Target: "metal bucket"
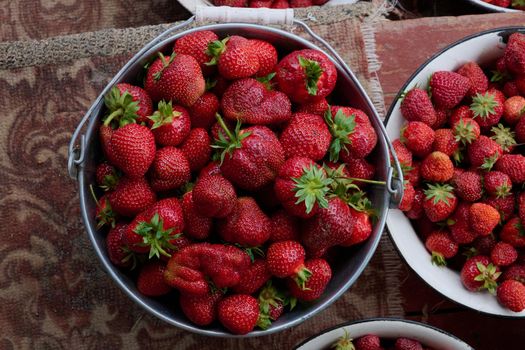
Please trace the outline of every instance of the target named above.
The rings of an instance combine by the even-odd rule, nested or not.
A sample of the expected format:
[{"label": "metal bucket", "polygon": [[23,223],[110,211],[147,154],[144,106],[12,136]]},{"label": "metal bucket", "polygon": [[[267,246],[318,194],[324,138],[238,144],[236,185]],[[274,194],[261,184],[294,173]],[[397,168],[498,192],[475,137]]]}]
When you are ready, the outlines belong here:
[{"label": "metal bucket", "polygon": [[509,8],[505,8],[503,7],[490,4],[481,0],[465,0],[468,2],[474,5],[479,8],[481,8],[487,11],[488,12],[505,12],[514,13],[521,12],[523,11],[515,9]]},{"label": "metal bucket", "polygon": [[[389,206],[397,206],[402,196],[402,179],[394,178],[388,150],[394,153],[395,165],[398,174],[402,173],[391,144],[386,137],[386,131],[370,100],[354,75],[335,51],[323,40],[313,33],[307,25],[300,21],[294,20],[292,10],[270,10],[282,12],[277,13],[278,20],[265,9],[256,16],[260,22],[287,24],[291,23],[302,28],[327,48],[328,55],[336,65],[339,75],[336,90],[337,101],[364,110],[369,117],[378,135],[378,145],[375,152],[377,179],[386,181],[386,186],[371,187],[370,198],[374,204],[379,217],[370,239],[362,245],[352,250],[350,254],[333,267],[333,277],[320,299],[307,305],[300,305],[291,312],[286,313],[266,330],[256,330],[244,336],[234,336],[217,325],[201,328],[191,323],[182,313],[173,297],[169,304],[140,294],[135,287],[135,282],[111,263],[108,257],[105,244],[105,232],[97,230],[93,215],[96,205],[90,194],[89,185],[95,182],[95,172],[97,153],[99,149],[97,132],[103,110],[103,97],[115,83],[133,81],[145,62],[159,51],[171,49],[175,40],[186,34],[201,30],[212,30],[221,37],[234,34],[267,40],[275,45],[281,54],[303,48],[322,49],[308,41],[288,32],[259,24],[235,23],[227,23],[207,25],[173,34],[195,21],[234,18],[224,14],[217,15],[217,8],[208,8],[213,10],[214,15],[196,16],[164,32],[147,45],[129,61],[100,94],[80,123],[74,133],[70,144],[68,169],[71,177],[78,180],[81,212],[86,229],[96,252],[108,274],[129,297],[150,313],[171,324],[186,330],[204,335],[222,337],[250,337],[271,334],[299,324],[329,306],[353,284],[369,262],[379,242],[385,223]],[[256,11],[250,8],[248,15],[252,21]]]}]

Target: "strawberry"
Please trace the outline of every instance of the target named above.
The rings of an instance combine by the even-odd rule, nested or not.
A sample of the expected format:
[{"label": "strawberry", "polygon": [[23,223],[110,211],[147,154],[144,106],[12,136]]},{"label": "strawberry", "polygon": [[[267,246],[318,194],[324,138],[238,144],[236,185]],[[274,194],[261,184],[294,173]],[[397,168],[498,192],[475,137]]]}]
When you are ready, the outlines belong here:
[{"label": "strawberry", "polygon": [[457,73],[469,79],[470,80],[471,86],[467,93],[467,96],[475,96],[476,94],[485,92],[488,88],[488,79],[481,68],[477,63],[473,62],[468,62],[457,70]]},{"label": "strawberry", "polygon": [[205,64],[210,61],[211,57],[206,52],[209,44],[219,39],[218,37],[214,32],[206,30],[201,31],[193,32],[185,35],[176,40],[173,51],[177,54],[183,54],[191,56],[196,60],[205,76],[210,75],[213,71],[213,67]]},{"label": "strawberry", "polygon": [[450,218],[450,220],[447,220],[448,227],[450,231],[450,235],[453,240],[459,244],[470,244],[478,237],[477,233],[472,230],[470,226],[470,208],[471,204],[467,202],[460,202],[457,206],[457,208]]},{"label": "strawberry", "polygon": [[[348,177],[368,180],[372,180],[375,175],[375,166],[367,161],[366,159],[360,158],[351,158],[345,157],[345,172]],[[367,184],[356,180],[354,183],[362,187]]]},{"label": "strawberry", "polygon": [[249,7],[254,8],[270,8],[271,4],[272,4],[273,0],[250,0]]},{"label": "strawberry", "polygon": [[508,266],[514,263],[518,257],[518,253],[514,247],[508,243],[502,242],[498,242],[491,251],[490,256],[491,260],[495,265],[502,266]]},{"label": "strawberry", "polygon": [[436,222],[444,220],[452,214],[456,208],[458,202],[457,197],[452,193],[453,189],[450,185],[444,184],[428,184],[428,188],[424,191],[425,195],[425,199],[423,203],[423,207],[426,215],[432,222]]},{"label": "strawberry", "polygon": [[208,79],[207,85],[208,87],[207,89],[214,94],[220,99],[230,84],[231,82],[225,78],[219,75],[217,75],[212,78]]},{"label": "strawberry", "polygon": [[399,139],[397,139],[393,141],[393,147],[403,170],[407,170],[407,171],[411,169],[413,161],[412,153],[406,147]]},{"label": "strawberry", "polygon": [[211,142],[210,138],[208,134],[205,129],[199,128],[195,128],[190,131],[188,136],[185,140],[181,146],[181,150],[185,157],[188,161],[190,170],[193,172],[201,170],[207,163],[208,165],[211,155]]},{"label": "strawberry", "polygon": [[303,247],[299,242],[290,240],[272,243],[268,248],[266,258],[268,269],[271,274],[279,278],[292,277],[297,284],[299,286],[304,289],[305,284],[311,276],[311,271],[306,268],[304,264],[305,255],[305,251]]},{"label": "strawberry", "polygon": [[478,123],[474,119],[468,118],[462,118],[454,123],[452,127],[455,137],[456,141],[460,142],[464,145],[469,144],[478,139],[480,135],[480,128]]},{"label": "strawberry", "polygon": [[290,240],[299,240],[299,224],[298,219],[294,216],[290,215],[285,209],[280,209],[274,213],[270,217],[270,224],[271,229],[269,241],[274,242]]},{"label": "strawberry", "polygon": [[303,225],[302,234],[302,242],[308,253],[312,256],[319,256],[318,254],[332,246],[338,245],[349,240],[353,231],[354,219],[348,205],[340,197],[333,197],[328,200],[328,205],[326,208],[320,207],[316,216],[305,221]]},{"label": "strawberry", "polygon": [[439,129],[435,131],[435,137],[432,150],[435,151],[439,151],[445,154],[450,157],[453,157],[459,150],[459,144],[456,138],[452,129]]},{"label": "strawberry", "polygon": [[229,215],[234,209],[236,205],[236,193],[234,188],[230,182],[220,175],[203,176],[199,178],[193,189],[192,195],[194,208],[200,214],[208,217],[223,218]]},{"label": "strawberry", "polygon": [[482,203],[475,203],[471,205],[469,212],[470,212],[470,225],[471,229],[479,235],[487,235],[491,233],[498,224],[500,220],[500,215],[498,211],[493,207],[489,205]]},{"label": "strawberry", "polygon": [[396,350],[423,350],[423,347],[419,341],[407,338],[399,337],[401,338],[397,338],[393,348]]},{"label": "strawberry", "polygon": [[449,118],[449,110],[443,109],[438,109],[440,108],[436,109],[436,122],[430,127],[435,130],[444,127],[447,122]]},{"label": "strawberry", "polygon": [[466,201],[474,202],[480,199],[483,193],[482,178],[478,173],[470,171],[465,171],[458,176],[455,180],[455,192],[457,196]]},{"label": "strawberry", "polygon": [[354,223],[352,233],[350,239],[343,242],[339,245],[346,247],[352,246],[360,243],[365,241],[369,238],[372,233],[373,228],[370,216],[366,211],[360,211],[350,208],[350,211],[353,218]]},{"label": "strawberry", "polygon": [[501,277],[503,281],[510,280],[514,280],[519,282],[523,284],[525,284],[525,265],[521,265],[516,264],[509,266],[505,271]]},{"label": "strawberry", "polygon": [[253,126],[240,130],[240,122],[232,133],[221,119],[223,118],[217,117],[228,137],[220,137],[215,143],[214,147],[221,150],[221,173],[229,180],[237,186],[242,189],[253,191],[260,189],[274,181],[280,168],[284,161],[284,151],[279,141],[276,136],[271,130],[264,126]]},{"label": "strawberry", "polygon": [[411,209],[405,212],[405,215],[409,218],[414,220],[422,217],[424,213],[423,204],[424,198],[425,200],[425,195],[422,189],[418,188],[415,191],[414,198],[412,202]]},{"label": "strawberry", "polygon": [[517,281],[507,280],[500,285],[497,290],[497,297],[499,302],[505,307],[515,312],[520,312],[525,310],[525,285]]},{"label": "strawberry", "polygon": [[295,156],[302,156],[307,157],[315,161],[321,160],[325,155],[330,145],[331,136],[328,128],[321,117],[317,115],[311,114],[296,113],[291,121],[283,131],[279,140],[282,145],[286,158],[291,158]]},{"label": "strawberry", "polygon": [[271,8],[280,9],[284,9],[289,8],[289,4],[288,0],[274,0],[271,6]]},{"label": "strawberry", "polygon": [[115,189],[118,183],[120,176],[117,170],[111,165],[107,162],[101,162],[97,167],[95,176],[97,185],[105,191],[109,191]]},{"label": "strawberry", "polygon": [[253,198],[249,197],[239,197],[237,201],[236,205],[230,215],[218,222],[218,232],[220,236],[224,241],[240,245],[246,247],[255,247],[264,244],[270,236],[270,221],[266,215],[259,207]]},{"label": "strawberry", "polygon": [[439,108],[450,109],[456,106],[464,98],[471,88],[471,84],[470,79],[454,72],[444,71],[437,71],[432,74],[429,82],[433,103]]},{"label": "strawberry", "polygon": [[305,103],[325,97],[331,93],[335,87],[337,79],[337,72],[335,66],[327,56],[318,50],[308,49],[294,51],[286,56],[277,64],[276,73],[276,79],[280,91],[284,92],[294,103]]},{"label": "strawberry", "polygon": [[111,165],[115,165],[115,159],[114,159],[111,147],[111,138],[115,130],[108,124],[103,124],[99,128],[99,139],[101,146],[102,151],[104,156]]},{"label": "strawberry", "polygon": [[170,57],[166,57],[161,54],[148,68],[144,84],[145,89],[154,101],[166,100],[187,107],[192,106],[205,91],[205,83],[203,75],[198,62],[195,58],[189,55],[172,53]]},{"label": "strawberry", "polygon": [[501,198],[509,195],[512,188],[512,184],[511,180],[508,175],[498,171],[490,171],[485,174],[483,180],[484,188],[488,195]]},{"label": "strawberry", "polygon": [[354,342],[355,350],[378,350],[382,349],[381,346],[380,342],[381,342],[380,338],[376,335],[369,334],[360,337],[354,340]]},{"label": "strawberry", "polygon": [[329,105],[326,99],[327,98],[321,98],[302,104],[298,105],[295,112],[299,113],[318,114],[316,115],[324,116],[329,107]]},{"label": "strawberry", "polygon": [[164,263],[160,261],[149,261],[140,269],[139,274],[137,280],[137,288],[140,293],[144,295],[153,297],[165,295],[171,291],[171,287],[165,283],[163,278],[164,272],[166,267]]},{"label": "strawberry", "polygon": [[106,245],[108,256],[111,262],[115,265],[119,267],[133,269],[136,264],[136,258],[133,252],[131,252],[124,242],[124,234],[127,229],[127,225],[120,223],[115,225],[115,227],[110,229],[106,237]]},{"label": "strawberry", "polygon": [[131,250],[140,253],[149,253],[150,260],[154,256],[160,257],[160,255],[168,256],[170,255],[165,249],[173,249],[172,240],[178,238],[184,229],[184,222],[182,210],[177,198],[166,198],[159,201],[137,215],[129,225],[125,233],[124,240]]},{"label": "strawberry", "polygon": [[444,153],[438,151],[434,151],[424,158],[421,164],[420,173],[423,179],[428,181],[439,182],[445,182],[449,181],[452,177],[454,173],[454,167],[452,162],[449,157]]},{"label": "strawberry", "polygon": [[417,121],[422,122],[432,127],[436,122],[436,112],[428,95],[427,91],[420,89],[416,87],[404,94],[400,107],[401,112],[404,118],[408,121]]},{"label": "strawberry", "polygon": [[404,190],[403,197],[398,207],[399,210],[406,212],[411,210],[415,195],[415,190],[413,186],[410,182],[405,182],[404,185]]},{"label": "strawberry", "polygon": [[213,291],[215,292],[210,292],[204,295],[195,295],[182,293],[179,297],[179,303],[182,311],[187,318],[196,325],[205,326],[214,322],[217,318],[217,305],[223,297],[223,293],[220,291]]},{"label": "strawberry", "polygon": [[505,97],[501,91],[492,88],[483,94],[477,93],[472,99],[472,103],[469,108],[473,111],[473,117],[478,123],[481,128],[487,128],[498,123],[503,114]]},{"label": "strawberry", "polygon": [[318,299],[324,291],[332,276],[332,272],[329,264],[323,259],[318,258],[316,259],[312,259],[305,262],[305,267],[311,272],[311,276],[305,284],[303,289],[298,285],[293,278],[287,278],[287,284],[288,288],[291,295],[301,301],[312,301]]},{"label": "strawberry", "polygon": [[487,256],[478,255],[467,260],[463,266],[460,273],[461,280],[466,289],[474,292],[486,289],[491,293],[495,293],[497,285],[496,281],[501,274],[498,267],[493,265]]},{"label": "strawberry", "polygon": [[[275,71],[276,66],[278,61],[278,55],[277,51],[273,45],[266,41],[255,39],[251,39],[250,42],[255,52],[258,57],[259,63],[259,69],[256,73],[256,76],[263,77]],[[268,6],[263,7],[270,7],[272,1],[266,1],[267,3],[269,2]]]},{"label": "strawberry", "polygon": [[115,190],[109,194],[108,198],[112,209],[117,213],[123,216],[131,217],[143,211],[156,201],[156,196],[147,182],[144,178],[136,178],[132,179],[123,177],[119,182]]},{"label": "strawberry", "polygon": [[505,154],[499,158],[496,164],[495,169],[508,175],[513,183],[514,184],[522,184],[525,180],[525,156],[518,154]]},{"label": "strawberry", "polygon": [[522,192],[517,195],[518,215],[521,221],[525,222],[525,192]]},{"label": "strawberry", "polygon": [[503,56],[505,61],[506,67],[511,73],[516,74],[525,74],[525,35],[519,32],[515,32],[509,36],[505,50]]},{"label": "strawberry", "polygon": [[105,97],[104,101],[109,113],[105,120],[106,126],[113,121],[118,121],[119,126],[123,126],[129,123],[141,123],[145,122],[148,116],[152,114],[153,110],[152,102],[150,97],[145,90],[140,87],[125,83],[120,83],[115,85]]},{"label": "strawberry", "polygon": [[161,100],[158,104],[158,110],[153,115],[149,117],[149,124],[155,137],[155,141],[159,144],[165,146],[178,146],[187,137],[190,131],[191,123],[189,114],[185,108],[180,106],[173,106],[171,101],[167,103]]},{"label": "strawberry", "polygon": [[156,148],[154,135],[147,127],[133,123],[124,126],[113,132],[111,138],[111,157],[114,161],[114,165],[124,172],[127,176],[135,178],[144,176],[154,159]]},{"label": "strawberry", "polygon": [[503,88],[503,92],[506,97],[509,98],[516,96],[518,96],[520,93],[518,88],[515,82],[513,81],[508,81],[504,84]]},{"label": "strawberry", "polygon": [[216,121],[215,116],[219,109],[219,100],[215,94],[211,92],[206,92],[191,106],[190,106],[188,110],[190,115],[191,125],[192,128],[202,128],[208,131]]},{"label": "strawberry", "polygon": [[289,0],[290,7],[293,8],[303,8],[313,6],[313,0]]},{"label": "strawberry", "polygon": [[206,52],[213,59],[207,64],[212,65],[216,64],[220,75],[230,80],[249,77],[255,75],[259,70],[260,66],[258,54],[250,40],[240,36],[234,35],[220,41],[218,40],[210,43]]},{"label": "strawberry", "polygon": [[361,110],[349,107],[333,106],[325,115],[325,121],[329,126],[333,139],[330,149],[330,159],[336,161],[339,154],[344,162],[351,158],[363,158],[369,155],[375,147],[377,143],[377,135],[367,115]]},{"label": "strawberry", "polygon": [[507,124],[511,125],[515,125],[521,118],[525,112],[525,98],[521,96],[515,96],[507,98],[504,103],[503,119]]},{"label": "strawberry", "polygon": [[231,289],[236,293],[241,294],[253,294],[261,288],[271,277],[271,273],[269,270],[267,263],[264,259],[259,258],[254,260],[247,270],[242,274],[239,283]]},{"label": "strawberry", "polygon": [[118,219],[118,215],[112,208],[109,200],[109,196],[106,194],[101,197],[97,200],[93,191],[93,197],[95,201],[96,205],[95,214],[94,216],[97,223],[97,230],[107,225],[114,229],[117,219]]},{"label": "strawberry", "polygon": [[208,238],[210,234],[212,227],[212,219],[206,216],[200,214],[195,208],[193,200],[193,191],[189,191],[183,195],[181,202],[181,208],[182,208],[185,225],[185,235],[197,240],[203,240]]},{"label": "strawberry", "polygon": [[516,140],[520,143],[525,143],[525,118],[521,118],[515,126],[514,131],[516,135]]},{"label": "strawberry", "polygon": [[159,192],[166,191],[179,188],[190,180],[191,176],[189,163],[182,151],[174,147],[168,146],[158,150],[155,155],[155,159],[151,167],[151,186],[154,191]]},{"label": "strawberry", "polygon": [[517,248],[521,248],[525,247],[525,230],[522,223],[520,219],[515,217],[508,220],[504,225],[500,233],[500,239],[504,242],[508,243]]},{"label": "strawberry", "polygon": [[259,305],[257,299],[249,295],[243,294],[235,294],[224,297],[218,304],[218,318],[221,324],[231,332],[238,335],[246,334],[253,330],[259,318]]},{"label": "strawberry", "polygon": [[409,122],[406,126],[401,129],[401,140],[411,152],[415,155],[420,157],[424,157],[429,154],[432,150],[433,143],[435,138],[435,134],[434,130],[427,125],[421,122]]},{"label": "strawberry", "polygon": [[462,119],[473,119],[474,115],[472,110],[471,110],[469,105],[459,105],[459,106],[455,108],[450,116],[449,120],[448,120],[450,125],[454,125]]},{"label": "strawberry", "polygon": [[445,232],[441,231],[437,231],[430,234],[425,241],[425,245],[427,249],[432,255],[432,263],[438,266],[446,266],[446,260],[456,256],[459,248],[457,243],[451,239],[450,235]]},{"label": "strawberry", "polygon": [[480,168],[484,170],[491,170],[494,165],[503,153],[501,146],[493,140],[486,136],[482,135],[480,137],[471,143],[468,147],[467,151],[470,162],[473,167]]},{"label": "strawberry", "polygon": [[227,120],[238,120],[245,123],[260,125],[277,124],[289,121],[292,116],[290,101],[286,95],[280,91],[268,90],[264,83],[252,78],[247,78],[234,81],[225,91],[221,101],[221,108]]},{"label": "strawberry", "polygon": [[485,236],[479,236],[473,243],[473,249],[474,247],[476,253],[478,253],[474,255],[485,255],[490,256],[491,252],[495,246],[497,242],[495,236],[492,234]]},{"label": "strawberry", "polygon": [[509,218],[514,215],[515,205],[514,196],[510,196],[502,197],[501,198],[489,196],[483,199],[483,203],[490,205],[498,210],[500,214],[502,221],[506,221]]},{"label": "strawberry", "polygon": [[259,320],[258,321],[257,326],[263,329],[267,329],[271,325],[271,321],[277,320],[282,314],[284,310],[285,302],[286,304],[290,303],[292,309],[293,305],[291,301],[286,300],[282,292],[277,289],[273,284],[271,280],[260,290],[258,297],[260,312]]}]

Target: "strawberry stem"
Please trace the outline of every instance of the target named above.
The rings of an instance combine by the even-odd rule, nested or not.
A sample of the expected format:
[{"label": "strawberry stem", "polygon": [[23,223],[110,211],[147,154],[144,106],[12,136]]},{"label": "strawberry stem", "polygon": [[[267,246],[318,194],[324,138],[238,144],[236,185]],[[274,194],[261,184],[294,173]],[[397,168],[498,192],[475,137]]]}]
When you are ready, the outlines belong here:
[{"label": "strawberry stem", "polygon": [[225,123],[221,116],[217,113],[216,116],[216,118],[221,127],[226,133],[230,140],[234,140],[235,138],[231,132],[228,127]]},{"label": "strawberry stem", "polygon": [[312,274],[313,273],[309,270],[303,265],[297,272],[293,279],[299,287],[303,290],[308,290],[310,289],[305,287],[305,283],[308,281]]},{"label": "strawberry stem", "polygon": [[382,185],[386,185],[386,182],[384,181],[372,180],[357,178],[351,177],[337,177],[334,179],[342,179],[365,183]]}]

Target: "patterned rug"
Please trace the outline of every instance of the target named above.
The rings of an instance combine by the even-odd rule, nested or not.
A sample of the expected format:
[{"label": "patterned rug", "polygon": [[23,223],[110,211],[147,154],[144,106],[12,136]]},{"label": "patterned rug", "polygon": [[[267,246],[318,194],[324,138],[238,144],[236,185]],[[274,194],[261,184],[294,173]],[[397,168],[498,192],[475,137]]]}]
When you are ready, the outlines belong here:
[{"label": "patterned rug", "polygon": [[[403,316],[399,286],[402,278],[401,263],[389,240],[385,236],[372,261],[355,285],[332,306],[299,326],[270,337],[242,340],[213,339],[184,332],[149,315],[131,301],[102,270],[81,223],[76,183],[67,176],[67,147],[72,132],[91,103],[109,80],[139,47],[165,27],[159,26],[130,29],[120,29],[56,38],[40,42],[17,42],[0,44],[0,103],[3,107],[0,120],[0,225],[0,349],[214,349],[218,348],[239,349],[263,348],[286,349],[323,329],[346,321],[375,316]],[[374,46],[359,20],[344,18],[335,14],[324,17],[319,15],[310,22],[314,30],[330,41],[349,63],[371,95],[375,94],[373,80]],[[116,37],[122,38],[120,45],[111,46]]]}]

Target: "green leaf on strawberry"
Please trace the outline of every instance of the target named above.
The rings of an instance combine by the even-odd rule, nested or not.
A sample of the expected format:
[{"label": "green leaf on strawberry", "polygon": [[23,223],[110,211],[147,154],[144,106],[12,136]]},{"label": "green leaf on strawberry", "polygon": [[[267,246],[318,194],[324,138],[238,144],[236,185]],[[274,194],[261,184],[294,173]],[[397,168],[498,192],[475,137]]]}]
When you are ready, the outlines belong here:
[{"label": "green leaf on strawberry", "polygon": [[157,128],[163,125],[172,123],[174,118],[181,116],[182,114],[181,112],[173,110],[172,102],[170,100],[167,104],[163,99],[158,104],[158,109],[153,115],[148,118],[154,122],[151,128],[152,130]]},{"label": "green leaf on strawberry", "polygon": [[491,263],[486,266],[479,261],[476,266],[480,274],[475,277],[474,280],[480,282],[484,282],[480,289],[486,289],[492,294],[496,294],[497,284],[496,280],[501,274],[501,272],[498,272],[496,266]]},{"label": "green leaf on strawberry", "polygon": [[212,57],[210,61],[205,63],[205,65],[210,66],[215,65],[218,63],[218,59],[222,53],[226,50],[226,43],[228,42],[229,38],[229,37],[224,38],[226,39],[221,40],[217,40],[210,43],[207,48],[206,53],[208,56]]},{"label": "green leaf on strawberry", "polygon": [[470,122],[466,121],[462,118],[454,125],[454,130],[455,140],[462,143],[464,145],[472,143],[477,137],[477,136],[474,130],[474,126]]},{"label": "green leaf on strawberry", "polygon": [[347,144],[351,144],[350,135],[354,133],[356,125],[355,120],[355,115],[351,115],[349,116],[345,115],[342,109],[338,110],[335,116],[332,116],[331,109],[327,108],[324,116],[326,124],[327,124],[332,135],[332,141],[330,145],[329,152],[330,161],[337,162],[339,158],[339,155],[342,149],[348,154]]},{"label": "green leaf on strawberry", "polygon": [[161,53],[163,52],[159,52],[158,54],[163,64],[162,68],[158,71],[154,73],[153,77],[155,81],[159,81],[162,76],[163,71],[168,67],[169,67],[171,63],[172,63],[176,56],[176,54],[177,53],[173,52],[172,53],[168,59]]},{"label": "green leaf on strawberry", "polygon": [[472,99],[472,102],[470,106],[470,109],[473,113],[474,118],[478,118],[486,119],[490,115],[495,113],[495,108],[499,105],[494,95],[487,92],[484,94],[477,93]]},{"label": "green leaf on strawberry", "polygon": [[487,157],[485,158],[483,164],[479,167],[482,169],[488,171],[490,171],[493,167],[499,158],[500,154],[496,153],[489,157]]},{"label": "green leaf on strawberry", "polygon": [[252,134],[248,131],[241,130],[241,122],[242,121],[238,120],[233,134],[229,129],[220,115],[216,113],[216,117],[220,125],[226,134],[226,136],[221,132],[218,133],[219,137],[211,147],[217,149],[222,150],[219,154],[220,164],[221,166],[223,162],[226,154],[231,154],[234,150],[242,147],[242,141],[246,138]]},{"label": "green leaf on strawberry", "polygon": [[453,191],[453,186],[446,184],[428,184],[428,188],[424,192],[427,200],[432,200],[434,205],[440,202],[444,202],[446,205],[450,206],[449,199],[454,198]]},{"label": "green leaf on strawberry", "polygon": [[515,132],[510,129],[512,128],[506,127],[500,123],[490,129],[493,134],[494,135],[490,137],[495,141],[502,147],[503,151],[508,152],[511,148],[517,144],[515,137]]},{"label": "green leaf on strawberry", "polygon": [[163,221],[157,213],[155,213],[149,222],[143,221],[139,222],[137,226],[134,230],[134,232],[143,237],[143,241],[140,246],[150,246],[149,256],[150,260],[154,255],[159,259],[161,254],[168,257],[172,257],[166,250],[166,248],[173,249],[177,248],[170,243],[170,241],[179,237],[180,237],[181,233],[173,234],[173,229],[164,229]]},{"label": "green leaf on strawberry", "polygon": [[298,204],[304,201],[306,208],[306,214],[310,213],[316,202],[322,208],[328,208],[328,201],[326,197],[330,189],[330,185],[332,184],[333,180],[327,177],[324,171],[320,168],[312,164],[310,167],[303,169],[303,175],[298,178],[291,178],[295,183],[294,191],[296,191],[295,196],[298,198],[295,204]]},{"label": "green leaf on strawberry", "polygon": [[308,93],[313,96],[317,95],[317,91],[318,89],[317,84],[323,72],[323,71],[320,65],[317,61],[307,59],[301,56],[298,56],[298,60],[300,65],[303,69],[306,77],[305,82]]},{"label": "green leaf on strawberry", "polygon": [[120,90],[115,85],[106,96],[105,94],[104,101],[107,108],[108,108],[109,114],[104,120],[104,125],[109,126],[114,120],[118,122],[119,127],[121,127],[131,123],[135,123],[138,117],[137,113],[139,109],[138,101],[133,101],[132,95],[127,91],[121,94]]}]

